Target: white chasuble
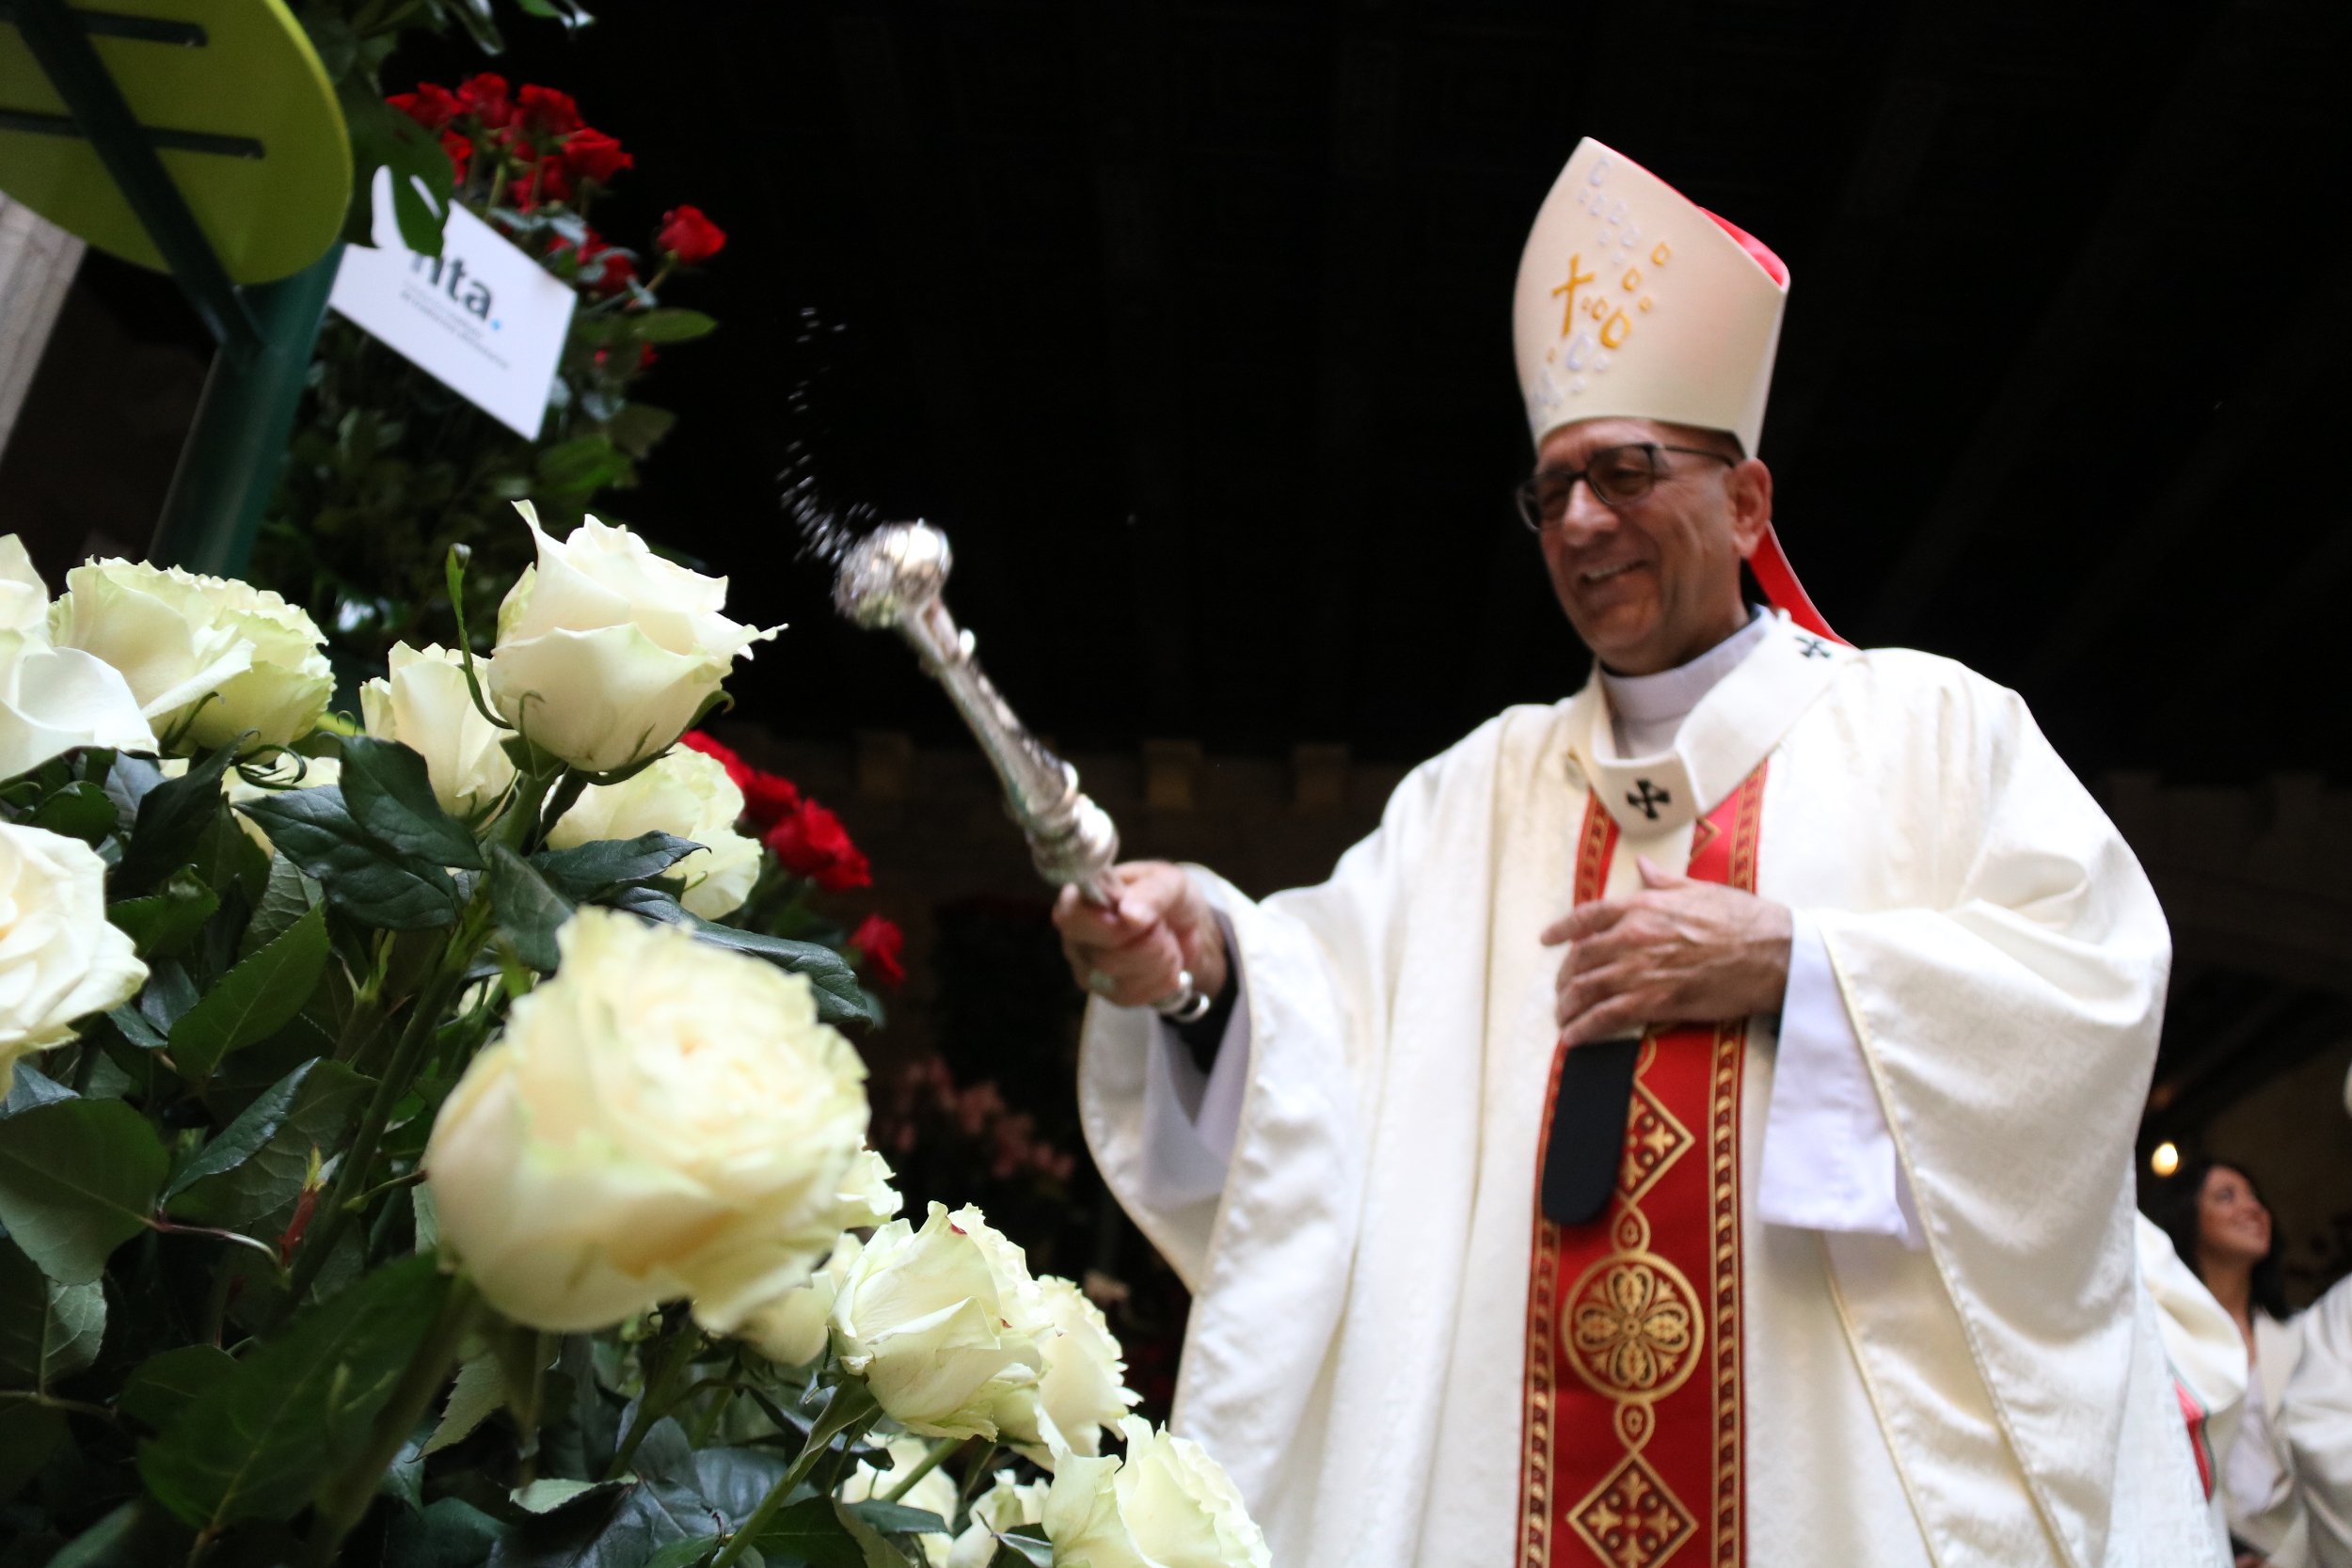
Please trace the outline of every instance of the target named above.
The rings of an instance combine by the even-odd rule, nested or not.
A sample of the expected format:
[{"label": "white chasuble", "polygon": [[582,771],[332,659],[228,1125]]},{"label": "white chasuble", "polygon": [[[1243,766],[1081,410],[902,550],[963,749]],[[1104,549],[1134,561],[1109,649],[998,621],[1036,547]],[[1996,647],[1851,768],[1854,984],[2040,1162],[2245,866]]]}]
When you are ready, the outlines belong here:
[{"label": "white chasuble", "polygon": [[[1194,1292],[1174,1420],[1232,1472],[1283,1568],[1483,1568],[1522,1563],[1531,1250],[1559,953],[1536,938],[1574,902],[1580,831],[1596,801],[1618,831],[1604,893],[1638,887],[1637,855],[1676,870],[1691,865],[1694,828],[1762,768],[1753,886],[1813,922],[1826,948],[1893,1143],[1922,1244],[1764,1223],[1756,1211],[1776,1051],[1772,1019],[1746,1020],[1739,1067],[1737,1299],[1726,1324],[1706,1313],[1702,1359],[1738,1334],[1739,1556],[1720,1558],[1719,1498],[1679,1498],[1697,1523],[1674,1539],[1611,1537],[1615,1565],[1870,1561],[1876,1568],[2185,1568],[2213,1561],[2193,1458],[2134,1252],[2130,1151],[2154,1052],[2169,942],[2152,892],[2128,850],[2011,695],[1948,661],[1908,652],[1839,650],[1775,620],[1770,637],[1697,705],[1666,754],[1619,758],[1597,682],[1562,705],[1511,709],[1405,779],[1374,834],[1344,855],[1329,882],[1255,903],[1204,872],[1243,972],[1249,1068],[1222,1192],[1193,1201],[1159,1201],[1148,1167],[1149,1011],[1094,1006],[1086,1027],[1079,1088],[1089,1139],[1111,1186]],[[1597,1560],[1572,1528],[1546,1544],[1559,1563]]]}]

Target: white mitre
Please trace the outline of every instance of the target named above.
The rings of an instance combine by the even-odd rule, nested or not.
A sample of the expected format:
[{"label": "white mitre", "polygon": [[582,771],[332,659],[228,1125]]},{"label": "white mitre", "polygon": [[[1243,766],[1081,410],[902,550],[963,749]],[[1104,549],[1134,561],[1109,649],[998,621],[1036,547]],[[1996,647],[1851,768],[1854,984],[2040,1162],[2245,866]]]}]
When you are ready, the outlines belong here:
[{"label": "white mitre", "polygon": [[[1537,214],[1523,253],[1515,292],[1514,334],[1518,374],[1535,445],[1563,425],[1598,418],[1640,418],[1733,434],[1751,457],[1757,451],[1788,290],[1788,270],[1772,251],[1746,231],[1692,202],[1640,166],[1594,139],[1581,140]],[[1770,524],[1748,562],[1767,598],[1807,630],[1841,641],[1805,594]]]},{"label": "white mitre", "polygon": [[1565,423],[1601,417],[1635,417],[1733,433],[1750,455],[1756,453],[1788,289],[1788,270],[1759,242],[1695,204],[1644,168],[1598,141],[1581,140],[1541,207],[1526,244],[1516,286],[1514,329],[1518,374],[1535,443]]}]

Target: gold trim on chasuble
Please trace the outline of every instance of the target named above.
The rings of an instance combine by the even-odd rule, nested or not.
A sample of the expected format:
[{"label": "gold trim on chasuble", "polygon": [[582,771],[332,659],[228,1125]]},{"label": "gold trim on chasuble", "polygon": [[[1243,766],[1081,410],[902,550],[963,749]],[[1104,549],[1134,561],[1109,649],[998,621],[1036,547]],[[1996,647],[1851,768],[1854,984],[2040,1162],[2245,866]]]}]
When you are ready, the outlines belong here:
[{"label": "gold trim on chasuble", "polygon": [[[1629,1109],[1625,1160],[1606,1215],[1565,1228],[1548,1221],[1536,1202],[1526,1335],[1519,1568],[1656,1568],[1695,1540],[1708,1542],[1708,1568],[1738,1568],[1743,1558],[1740,1316],[1740,1102],[1745,1022],[1654,1029],[1644,1039]],[[1753,892],[1765,768],[1761,766],[1696,827],[1688,876]],[[1576,863],[1575,903],[1601,896],[1619,832],[1597,798],[1587,803]],[[1549,1127],[1564,1051],[1556,1051],[1543,1117]]]}]

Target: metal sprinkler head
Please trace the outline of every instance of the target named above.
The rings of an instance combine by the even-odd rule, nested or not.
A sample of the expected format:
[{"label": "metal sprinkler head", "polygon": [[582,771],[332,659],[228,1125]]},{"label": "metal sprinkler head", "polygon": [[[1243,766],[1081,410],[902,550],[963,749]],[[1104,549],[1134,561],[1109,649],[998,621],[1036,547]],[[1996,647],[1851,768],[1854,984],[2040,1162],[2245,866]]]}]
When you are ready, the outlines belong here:
[{"label": "metal sprinkler head", "polygon": [[834,596],[836,607],[850,621],[874,630],[904,624],[941,595],[952,565],[952,554],[946,535],[923,521],[883,524],[848,549],[836,574]]}]

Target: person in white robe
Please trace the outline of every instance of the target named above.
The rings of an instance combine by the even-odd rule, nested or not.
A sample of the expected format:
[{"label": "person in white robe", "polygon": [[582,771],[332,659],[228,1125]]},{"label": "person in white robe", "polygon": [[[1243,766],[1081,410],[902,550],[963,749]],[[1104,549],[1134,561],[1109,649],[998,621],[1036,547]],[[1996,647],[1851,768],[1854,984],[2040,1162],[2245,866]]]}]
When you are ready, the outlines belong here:
[{"label": "person in white robe", "polygon": [[[2169,937],[2138,863],[2013,694],[1945,658],[1838,644],[1797,587],[1772,531],[1772,475],[1756,454],[1788,275],[1765,247],[1604,146],[1581,143],[1538,216],[1522,262],[1514,322],[1538,467],[1522,497],[1557,594],[1599,667],[1573,697],[1506,711],[1412,772],[1326,884],[1254,901],[1204,868],[1134,864],[1107,911],[1066,896],[1056,911],[1075,976],[1097,994],[1085,1026],[1079,1095],[1089,1141],[1113,1191],[1193,1291],[1174,1421],[1228,1467],[1284,1568],[1871,1563],[1881,1568],[2167,1568],[2220,1561],[2135,1241],[2131,1147],[2157,1039]],[[1583,1107],[1549,1104],[1570,1052],[1638,1031],[1643,1040],[1627,1112],[1601,1104],[1615,1187],[1592,1221],[1549,1212],[1537,1185]],[[1753,610],[1740,595],[1745,560],[1775,607]]]},{"label": "person in white robe", "polygon": [[2238,1337],[2251,1368],[2249,1393],[2233,1440],[2217,1444],[2230,1529],[2240,1544],[2239,1568],[2352,1568],[2352,1279],[2341,1280],[2303,1313],[2290,1310],[2273,1218],[2247,1171],[2226,1162],[2198,1159],[2171,1177],[2153,1203],[2172,1246],[2210,1291]]}]

